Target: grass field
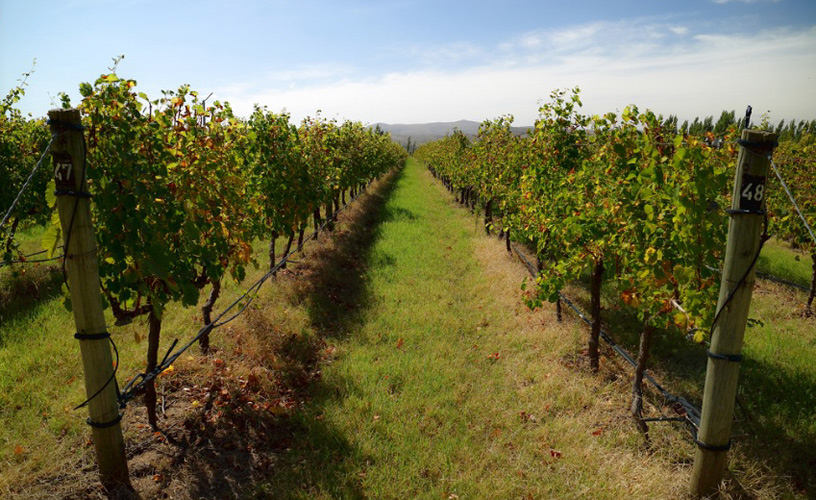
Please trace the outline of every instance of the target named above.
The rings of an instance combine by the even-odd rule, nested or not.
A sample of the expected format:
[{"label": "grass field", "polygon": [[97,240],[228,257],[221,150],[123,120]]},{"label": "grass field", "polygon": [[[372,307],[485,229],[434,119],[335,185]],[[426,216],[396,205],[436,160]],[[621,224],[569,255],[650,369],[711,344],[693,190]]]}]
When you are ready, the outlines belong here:
[{"label": "grass field", "polygon": [[[587,330],[573,314],[558,324],[551,306],[531,312],[522,304],[520,285],[527,271],[493,238],[484,236],[478,218],[455,206],[452,198],[417,164],[409,160],[407,168],[377,183],[343,215],[335,234],[307,247],[307,254],[263,290],[248,314],[212,336],[216,351],[206,357],[191,351],[159,385],[167,404],[160,420],[166,434],[151,433],[139,403],[129,405],[124,421],[132,478],[141,498],[430,498],[684,498],[694,447],[684,430],[671,424],[652,424],[652,443],[647,447],[628,415],[630,375],[628,368],[606,350],[600,376],[591,375],[582,355]],[[99,498],[84,414],[71,408],[84,398],[71,316],[61,307],[59,271],[40,265],[19,276],[0,270],[0,498]],[[750,317],[758,320],[747,334],[740,397],[748,417],[736,430],[747,436],[737,441],[724,498],[809,498],[815,495],[816,404],[816,322],[799,318],[804,293],[760,281]],[[671,390],[699,402],[704,370],[704,351],[682,338],[662,335],[655,346],[654,370]],[[145,322],[111,329],[121,354],[120,382],[143,366]],[[177,308],[166,312],[163,346],[193,333],[201,318],[197,310]],[[630,348],[637,344],[633,321],[609,306],[604,312],[608,330]],[[781,244],[762,266],[794,258]],[[568,291],[581,303],[587,296],[578,284]],[[242,287],[228,284],[222,305]],[[660,399],[651,398],[651,412],[660,412]],[[36,246],[36,232],[24,244]]]}]

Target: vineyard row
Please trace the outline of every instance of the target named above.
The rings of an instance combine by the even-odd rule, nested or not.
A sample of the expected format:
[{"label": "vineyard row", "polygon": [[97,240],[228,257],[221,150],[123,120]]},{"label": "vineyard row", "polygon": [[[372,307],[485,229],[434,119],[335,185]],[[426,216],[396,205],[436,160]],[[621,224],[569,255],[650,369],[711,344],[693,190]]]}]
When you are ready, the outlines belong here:
[{"label": "vineyard row", "polygon": [[[209,349],[209,331],[216,325],[211,315],[226,275],[243,282],[247,267],[266,260],[271,274],[283,265],[274,241],[284,237],[283,260],[291,253],[296,240],[299,249],[310,226],[331,228],[336,212],[374,179],[403,162],[407,153],[387,135],[356,122],[339,123],[315,117],[294,126],[288,115],[257,107],[247,120],[236,117],[227,103],[209,103],[185,85],[154,100],[136,90],[136,82],[110,73],[80,87],[82,101],[77,108],[51,111],[49,122],[25,118],[14,106],[23,89],[15,89],[3,100],[0,116],[0,182],[4,187],[0,201],[9,224],[1,228],[4,264],[25,263],[14,236],[18,228],[45,223],[50,227],[43,242],[51,257],[61,246],[66,252],[62,264],[71,292],[65,306],[84,316],[86,306],[71,303],[80,287],[76,262],[84,262],[90,252],[99,276],[90,281],[118,322],[148,316],[147,359],[144,373],[120,395],[110,361],[96,364],[106,373],[89,378],[86,364],[86,388],[102,482],[113,488],[128,482],[117,406],[126,403],[135,390],[144,395],[150,425],[157,428],[155,376],[160,366],[158,355],[163,313],[170,302],[196,306],[205,287],[211,291],[203,307],[204,327],[196,338],[205,352]],[[85,331],[77,318],[77,335],[85,355],[89,344],[104,346],[106,360],[109,337],[102,320],[97,331]],[[267,256],[253,255],[252,246],[256,240],[269,241]],[[93,229],[90,245],[80,246],[84,236],[72,234],[90,225]],[[32,174],[32,167],[47,148],[42,167]]]}]

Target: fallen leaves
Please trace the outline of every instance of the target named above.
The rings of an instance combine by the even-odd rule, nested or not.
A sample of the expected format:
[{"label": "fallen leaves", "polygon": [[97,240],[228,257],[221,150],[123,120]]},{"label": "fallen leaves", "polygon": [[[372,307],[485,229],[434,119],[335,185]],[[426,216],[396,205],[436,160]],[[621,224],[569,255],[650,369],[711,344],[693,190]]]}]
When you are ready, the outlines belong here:
[{"label": "fallen leaves", "polygon": [[535,423],[537,422],[537,418],[535,416],[524,411],[523,411],[519,413],[522,422],[526,422]]}]

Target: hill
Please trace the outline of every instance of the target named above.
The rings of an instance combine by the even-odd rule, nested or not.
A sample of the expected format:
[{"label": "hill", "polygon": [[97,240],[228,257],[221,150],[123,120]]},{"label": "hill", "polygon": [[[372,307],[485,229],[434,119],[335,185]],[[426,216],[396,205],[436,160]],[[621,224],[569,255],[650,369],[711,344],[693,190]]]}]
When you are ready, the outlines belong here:
[{"label": "hill", "polygon": [[[410,137],[412,143],[419,145],[442,138],[452,133],[456,128],[472,139],[476,137],[480,126],[479,122],[467,120],[460,120],[452,122],[434,122],[419,124],[398,124],[376,123],[370,127],[379,127],[383,130],[391,133],[393,139],[399,143],[405,145]],[[531,127],[513,127],[513,131],[519,135],[525,134]]]}]

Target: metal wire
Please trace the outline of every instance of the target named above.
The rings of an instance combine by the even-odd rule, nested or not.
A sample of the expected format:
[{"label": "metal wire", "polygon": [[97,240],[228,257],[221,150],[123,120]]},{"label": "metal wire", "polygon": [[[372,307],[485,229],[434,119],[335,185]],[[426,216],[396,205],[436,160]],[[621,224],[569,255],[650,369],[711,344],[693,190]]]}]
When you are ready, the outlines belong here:
[{"label": "metal wire", "polygon": [[[698,408],[684,398],[675,395],[669,392],[648,372],[644,372],[644,377],[663,397],[667,401],[679,405],[685,413],[683,418],[696,428],[699,428],[701,412]],[[607,333],[601,329],[600,337],[622,358],[633,367],[637,366],[636,360]],[[591,324],[591,320],[567,297],[563,293],[559,292],[560,297],[587,325]],[[522,252],[518,249],[516,245],[511,243],[511,247],[514,251],[525,264],[531,275],[535,277],[537,273],[537,269]]]},{"label": "metal wire", "polygon": [[[120,408],[124,408],[148,383],[156,378],[179,357],[202,337],[236,319],[246,310],[255,298],[255,294],[269,278],[273,276],[285,265],[290,262],[289,257],[303,250],[302,246],[315,237],[329,224],[337,220],[338,215],[349,206],[347,204],[334,212],[331,217],[327,217],[323,224],[307,238],[303,242],[299,247],[292,250],[284,256],[277,264],[254,283],[239,297],[235,300],[210,323],[201,328],[196,335],[174,352],[179,340],[176,340],[172,343],[161,362],[150,373],[140,373],[133,377],[124,387],[119,397]],[[226,315],[243,301],[245,301],[238,311],[228,318],[221,321]],[[359,197],[350,198],[350,202],[355,200]]]},{"label": "metal wire", "polygon": [[804,224],[810,236],[814,243],[816,243],[816,236],[813,231],[806,219],[802,213],[794,197],[782,177],[773,160],[770,161],[770,162],[773,169],[782,186],[787,194],[795,209],[800,218]]},{"label": "metal wire", "polygon": [[11,214],[27,188],[30,182],[40,167],[43,161],[50,149],[55,139],[53,134],[52,137],[41,156],[34,168],[32,170],[27,179],[9,208],[0,223],[0,228],[2,228],[7,222]]},{"label": "metal wire", "polygon": [[[30,254],[21,256],[17,259],[8,261],[0,262],[0,268],[15,264],[25,264],[42,263],[46,262],[55,261],[63,258],[65,255],[60,255],[55,257],[40,259],[32,259],[30,258],[48,252],[48,250],[43,250]],[[61,245],[57,248],[63,248]]]}]

